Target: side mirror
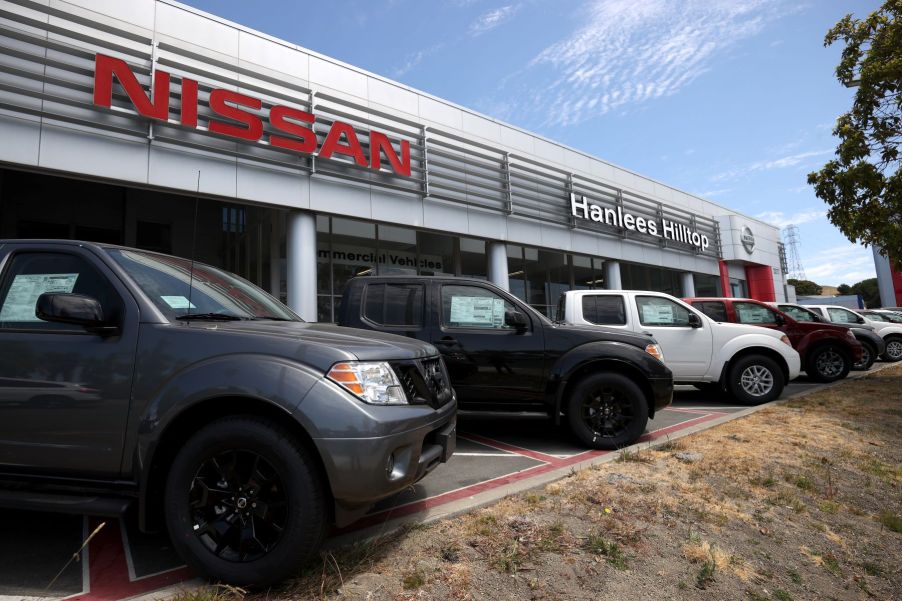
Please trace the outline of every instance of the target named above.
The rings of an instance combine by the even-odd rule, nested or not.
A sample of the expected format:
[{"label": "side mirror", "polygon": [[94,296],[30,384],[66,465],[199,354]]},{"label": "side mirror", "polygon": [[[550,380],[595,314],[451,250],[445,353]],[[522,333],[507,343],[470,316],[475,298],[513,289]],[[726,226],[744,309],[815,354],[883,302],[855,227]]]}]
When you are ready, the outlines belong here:
[{"label": "side mirror", "polygon": [[690,312],[688,315],[688,325],[693,328],[698,328],[702,327],[702,320],[697,314]]},{"label": "side mirror", "polygon": [[863,324],[866,323],[866,319],[861,316],[857,316],[856,318],[856,322],[859,324]]},{"label": "side mirror", "polygon": [[108,329],[104,318],[102,306],[96,299],[84,295],[68,293],[43,293],[38,298],[35,311],[36,316],[44,321],[79,325],[89,329]]},{"label": "side mirror", "polygon": [[505,314],[504,322],[506,326],[513,327],[519,332],[525,331],[528,327],[528,322],[526,316],[519,312],[514,310],[507,310]]},{"label": "side mirror", "polygon": [[775,322],[778,326],[782,326],[785,325],[786,321],[783,315],[775,313],[774,315],[775,321]]}]

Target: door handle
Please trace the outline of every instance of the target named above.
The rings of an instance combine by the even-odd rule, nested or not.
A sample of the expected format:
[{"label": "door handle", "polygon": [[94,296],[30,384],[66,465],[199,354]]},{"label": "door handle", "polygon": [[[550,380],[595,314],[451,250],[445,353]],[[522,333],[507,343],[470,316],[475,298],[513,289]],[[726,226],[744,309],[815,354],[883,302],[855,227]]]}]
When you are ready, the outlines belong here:
[{"label": "door handle", "polygon": [[433,344],[440,345],[453,345],[457,344],[457,340],[454,338],[449,336],[445,336]]}]

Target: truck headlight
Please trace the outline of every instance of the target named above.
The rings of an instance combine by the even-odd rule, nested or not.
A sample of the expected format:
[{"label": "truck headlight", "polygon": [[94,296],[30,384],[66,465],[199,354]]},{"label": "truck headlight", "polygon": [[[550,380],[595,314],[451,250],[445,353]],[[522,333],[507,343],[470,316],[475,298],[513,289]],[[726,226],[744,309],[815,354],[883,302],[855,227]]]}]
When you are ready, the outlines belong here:
[{"label": "truck headlight", "polygon": [[648,344],[645,348],[646,352],[663,363],[664,359],[663,353],[661,347],[657,344]]},{"label": "truck headlight", "polygon": [[387,362],[342,362],[334,365],[330,370],[327,377],[367,403],[377,405],[396,405],[408,403],[406,395],[394,371]]},{"label": "truck headlight", "polygon": [[782,335],[780,339],[781,341],[782,342],[787,345],[792,346],[790,339],[786,335]]}]

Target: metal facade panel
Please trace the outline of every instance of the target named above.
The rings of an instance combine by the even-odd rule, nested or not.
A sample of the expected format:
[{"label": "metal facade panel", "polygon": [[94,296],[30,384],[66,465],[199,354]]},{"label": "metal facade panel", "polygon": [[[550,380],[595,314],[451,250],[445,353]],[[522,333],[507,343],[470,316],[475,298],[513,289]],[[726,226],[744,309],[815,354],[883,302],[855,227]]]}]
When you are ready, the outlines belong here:
[{"label": "metal facade panel", "polygon": [[[56,1],[52,9],[31,0],[0,0],[0,113],[26,120],[42,118],[58,132],[47,137],[68,146],[49,148],[44,166],[194,192],[199,169],[203,193],[375,219],[420,224],[430,228],[567,249],[608,250],[604,240],[638,249],[632,255],[652,258],[674,250],[709,261],[721,255],[718,221],[703,214],[714,206],[558,145],[364,73],[165,2],[156,2],[156,32],[143,32],[146,14],[124,25],[116,9],[95,5],[109,14],[90,18],[91,12]],[[358,165],[349,155],[338,153],[329,158],[282,149],[269,144],[270,136],[278,133],[267,115],[277,104],[316,114],[314,127],[320,147],[336,121],[351,125],[370,164]],[[150,99],[152,72],[162,70],[171,74],[168,121],[162,122],[140,116],[119,82],[114,84],[111,109],[93,105],[94,63],[97,52],[126,60]],[[572,217],[571,194],[651,220],[671,220],[708,237],[712,245],[704,252],[686,242]],[[244,142],[207,131],[214,114],[208,100],[212,89],[235,90],[262,101],[262,109],[254,112],[264,126],[261,141]],[[373,168],[371,131],[387,134],[395,154],[400,155],[402,141],[410,146],[410,177],[394,173],[384,155],[380,171]],[[181,125],[182,82],[187,78],[198,82],[197,128]],[[35,156],[25,129],[19,128],[23,143],[22,165]],[[761,256],[776,250],[762,243]],[[155,3],[141,0],[140,11]]]},{"label": "metal facade panel", "polygon": [[37,166],[39,157],[40,123],[34,118],[18,118],[0,114],[0,160],[31,166]]}]

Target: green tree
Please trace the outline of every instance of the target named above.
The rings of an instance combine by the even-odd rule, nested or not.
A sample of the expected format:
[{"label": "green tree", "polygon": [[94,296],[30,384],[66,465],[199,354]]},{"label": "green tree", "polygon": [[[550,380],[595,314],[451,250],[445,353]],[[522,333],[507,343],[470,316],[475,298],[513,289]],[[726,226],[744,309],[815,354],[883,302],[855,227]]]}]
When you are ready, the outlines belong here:
[{"label": "green tree", "polygon": [[806,296],[816,296],[822,294],[822,287],[814,282],[809,280],[802,280],[790,278],[786,281],[795,287],[797,295]]},{"label": "green tree", "polygon": [[851,241],[882,247],[882,252],[892,258],[897,267],[902,268],[902,170],[898,148],[902,142],[902,0],[886,0],[880,8],[862,21],[846,14],[826,35],[824,43],[827,47],[840,40],[845,43],[841,60],[836,69],[836,77],[844,86],[857,87],[852,109],[838,118],[833,132],[839,139],[835,158],[827,163],[821,170],[808,174],[808,183],[814,186],[816,195],[829,205],[828,217]]},{"label": "green tree", "polygon": [[882,306],[881,304],[877,278],[870,278],[861,281],[855,284],[851,288],[851,293],[861,295],[865,303],[868,308],[878,308]]},{"label": "green tree", "polygon": [[838,286],[837,289],[840,295],[847,295],[852,293],[852,287],[844,283]]}]

